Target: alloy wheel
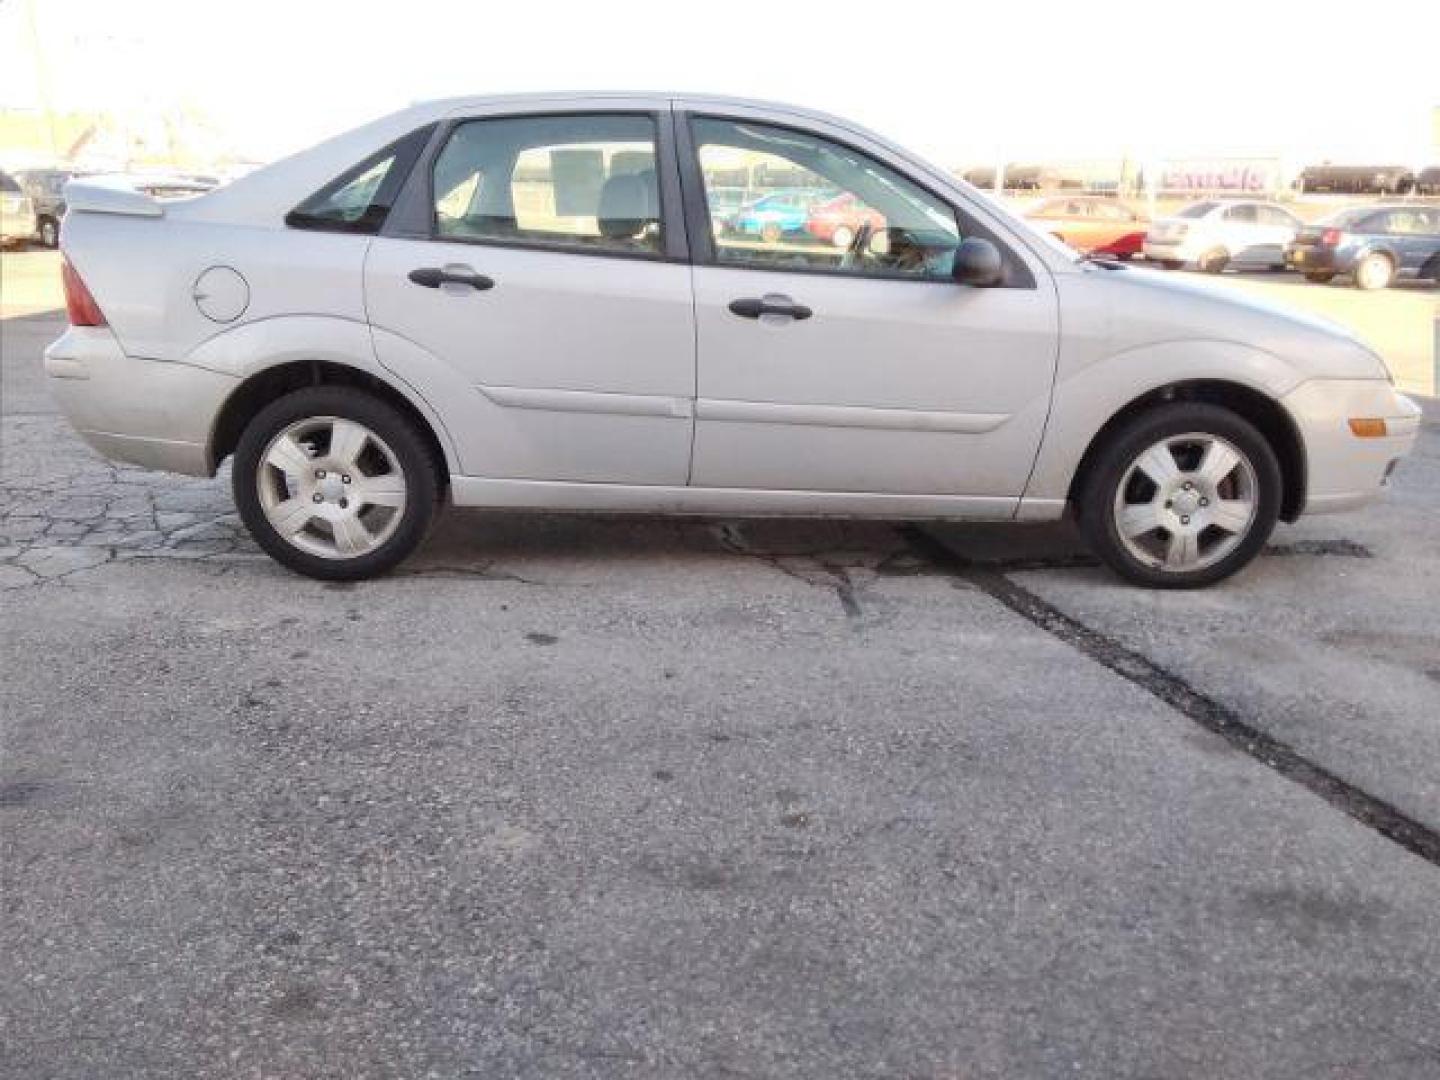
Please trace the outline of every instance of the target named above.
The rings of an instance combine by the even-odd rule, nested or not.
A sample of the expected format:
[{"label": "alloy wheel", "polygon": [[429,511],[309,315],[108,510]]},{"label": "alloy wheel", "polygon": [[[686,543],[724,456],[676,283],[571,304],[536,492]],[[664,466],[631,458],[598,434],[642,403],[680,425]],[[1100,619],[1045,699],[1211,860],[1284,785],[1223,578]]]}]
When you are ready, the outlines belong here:
[{"label": "alloy wheel", "polygon": [[352,559],[376,550],[388,540],[402,521],[409,489],[398,458],[387,443],[363,424],[345,418],[327,416],[302,419],[281,430],[267,445],[256,473],[257,495],[268,523],[284,540],[300,550],[326,559]]},{"label": "alloy wheel", "polygon": [[1117,533],[1125,549],[1140,562],[1168,572],[1196,571],[1220,562],[1243,542],[1256,521],[1259,491],[1255,468],[1243,452],[1224,438],[1204,433],[1188,433],[1166,437],[1150,446],[1130,463],[1117,487],[1112,510]]}]

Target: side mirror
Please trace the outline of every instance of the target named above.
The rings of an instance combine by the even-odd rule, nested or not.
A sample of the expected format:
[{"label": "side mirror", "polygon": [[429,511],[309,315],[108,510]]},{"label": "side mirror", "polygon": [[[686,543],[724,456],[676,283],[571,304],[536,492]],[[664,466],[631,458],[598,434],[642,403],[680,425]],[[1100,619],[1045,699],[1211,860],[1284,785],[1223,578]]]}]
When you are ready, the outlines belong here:
[{"label": "side mirror", "polygon": [[982,238],[972,237],[963,240],[955,251],[952,272],[953,279],[960,284],[976,287],[988,287],[1000,284],[1004,277],[1004,262],[999,250],[991,241]]}]

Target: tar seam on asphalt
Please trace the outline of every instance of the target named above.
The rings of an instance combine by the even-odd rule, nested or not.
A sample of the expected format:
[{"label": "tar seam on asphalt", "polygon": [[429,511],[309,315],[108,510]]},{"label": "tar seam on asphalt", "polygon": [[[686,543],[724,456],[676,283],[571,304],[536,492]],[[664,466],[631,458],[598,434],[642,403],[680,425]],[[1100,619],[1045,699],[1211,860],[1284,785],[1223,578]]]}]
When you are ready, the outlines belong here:
[{"label": "tar seam on asphalt", "polygon": [[1440,867],[1440,834],[1390,804],[1357,787],[1250,723],[1229,707],[1194,688],[1144,655],[1081,623],[990,566],[969,561],[951,551],[943,542],[916,526],[906,526],[902,531],[911,548],[932,563],[984,592],[1021,617],[1149,693],[1283,777],[1302,786],[1346,814],[1432,864]]}]

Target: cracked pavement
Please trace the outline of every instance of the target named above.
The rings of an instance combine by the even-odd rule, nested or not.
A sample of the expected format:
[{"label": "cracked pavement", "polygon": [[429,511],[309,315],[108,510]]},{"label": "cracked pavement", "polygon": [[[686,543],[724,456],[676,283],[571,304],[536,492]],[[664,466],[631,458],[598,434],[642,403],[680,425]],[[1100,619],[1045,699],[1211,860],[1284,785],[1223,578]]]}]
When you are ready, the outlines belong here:
[{"label": "cracked pavement", "polygon": [[[286,574],[239,533],[224,479],[194,480],[108,466],[77,441],[44,397],[37,356],[59,319],[44,314],[0,320],[0,909],[0,1075],[49,1077],[842,1078],[1433,1079],[1440,1059],[1440,870],[1364,826],[930,558],[891,524],[451,514],[403,572],[375,583],[327,585]],[[1183,596],[1125,589],[1091,563],[1065,528],[930,529],[961,566],[975,561],[1432,828],[1440,827],[1440,548],[1440,431],[1431,426],[1386,503],[1367,514],[1307,520],[1278,532],[1269,555],[1227,587]]]},{"label": "cracked pavement", "polygon": [[26,416],[6,419],[0,458],[0,591],[54,580],[122,558],[208,559],[256,552],[235,515],[227,487],[221,482],[171,476],[105,462],[83,445],[54,417]]}]

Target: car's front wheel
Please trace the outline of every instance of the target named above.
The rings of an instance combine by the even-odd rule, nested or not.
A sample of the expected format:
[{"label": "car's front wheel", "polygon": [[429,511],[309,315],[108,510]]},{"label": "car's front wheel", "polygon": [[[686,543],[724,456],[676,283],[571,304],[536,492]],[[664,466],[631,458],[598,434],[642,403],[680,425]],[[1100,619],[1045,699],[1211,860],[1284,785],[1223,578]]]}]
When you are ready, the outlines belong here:
[{"label": "car's front wheel", "polygon": [[1216,583],[1244,567],[1260,552],[1278,520],[1282,494],[1282,474],[1275,453],[1263,435],[1246,420],[1225,408],[1200,402],[1176,402],[1154,408],[1129,420],[1101,446],[1089,468],[1075,507],[1082,533],[1095,554],[1126,580],[1155,588],[1192,588]]},{"label": "car's front wheel", "polygon": [[319,386],[294,391],[263,408],[244,429],[235,451],[232,481],[234,496],[241,518],[260,547],[286,567],[323,580],[357,580],[385,573],[407,557],[424,537],[435,514],[439,493],[438,468],[428,442],[405,415],[375,396],[349,387]]},{"label": "car's front wheel", "polygon": [[847,226],[839,225],[832,234],[831,242],[834,247],[843,250],[848,250],[853,242],[855,234],[853,230]]}]

